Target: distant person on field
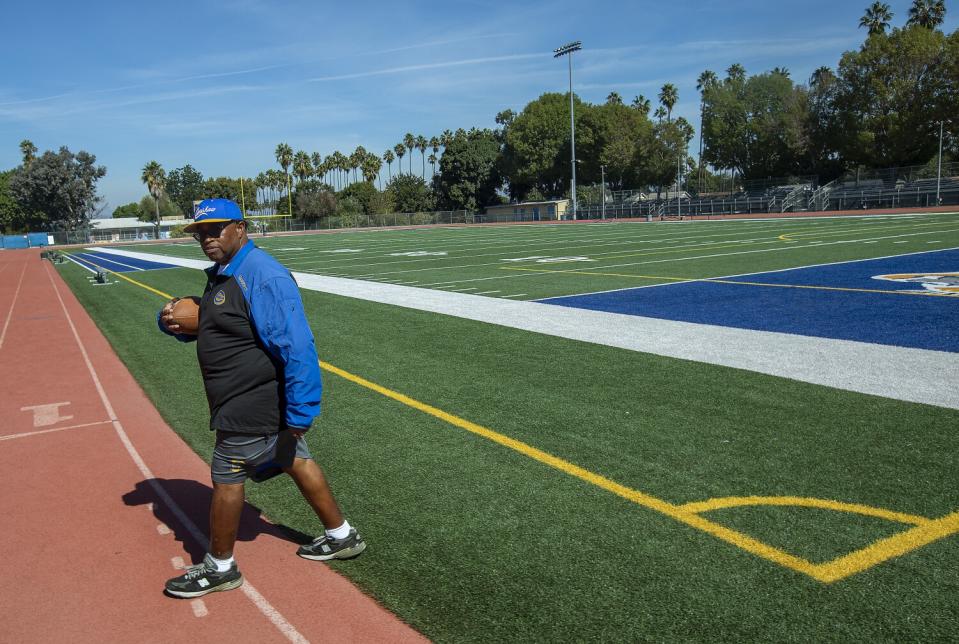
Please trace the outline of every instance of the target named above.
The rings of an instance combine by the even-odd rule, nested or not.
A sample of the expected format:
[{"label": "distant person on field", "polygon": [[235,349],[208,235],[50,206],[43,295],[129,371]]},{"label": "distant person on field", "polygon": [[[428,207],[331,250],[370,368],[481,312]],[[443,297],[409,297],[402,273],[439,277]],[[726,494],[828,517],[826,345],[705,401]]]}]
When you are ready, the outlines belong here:
[{"label": "distant person on field", "polygon": [[320,412],[321,379],[313,335],[307,321],[299,291],[289,271],[247,238],[247,224],[237,203],[224,199],[209,199],[196,205],[194,221],[186,226],[214,265],[206,270],[208,282],[201,300],[198,335],[184,335],[172,316],[173,301],[159,311],[159,329],[183,341],[196,340],[198,357],[211,414],[210,427],[217,434],[211,466],[213,485],[209,550],[202,563],[166,583],[166,592],[177,597],[195,597],[240,586],[244,582],[232,555],[244,501],[244,481],[249,477],[258,482],[282,471],[290,475],[325,527],[325,534],[297,550],[299,556],[314,560],[345,559],[359,555],[367,545],[344,518],[318,464],[312,459],[303,436]]}]

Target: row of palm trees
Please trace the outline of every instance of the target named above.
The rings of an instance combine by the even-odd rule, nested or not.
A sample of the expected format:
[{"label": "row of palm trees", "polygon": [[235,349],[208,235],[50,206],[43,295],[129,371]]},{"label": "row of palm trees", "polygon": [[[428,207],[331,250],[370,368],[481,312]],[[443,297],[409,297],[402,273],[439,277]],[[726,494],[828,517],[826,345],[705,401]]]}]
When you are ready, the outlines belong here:
[{"label": "row of palm trees", "polygon": [[[398,161],[398,174],[403,172],[403,157],[409,154],[408,174],[413,175],[413,154],[417,149],[421,154],[421,178],[426,181],[426,162],[430,163],[434,176],[442,147],[444,150],[454,135],[449,129],[441,135],[428,138],[422,135],[406,134],[401,142],[386,151],[380,156],[367,150],[361,145],[348,155],[336,150],[325,157],[317,151],[311,154],[304,151],[295,151],[286,143],[279,143],[275,150],[275,157],[289,183],[295,178],[298,185],[312,178],[324,182],[338,190],[360,180],[374,182],[379,178],[382,189],[381,170],[385,161],[388,172],[388,181],[392,181],[392,162]],[[260,184],[270,185],[267,173],[261,173],[264,179]],[[428,150],[433,152],[426,156]]]},{"label": "row of palm trees", "polygon": [[[678,90],[674,84],[670,83],[666,83],[662,87],[658,95],[661,105],[653,112],[653,116],[660,121],[664,119],[671,120],[671,114],[674,107],[678,101]],[[647,115],[651,112],[651,100],[641,94],[633,98],[631,106],[636,109]],[[621,96],[618,92],[613,91],[609,93],[606,99],[607,104],[623,104],[623,100]]]}]

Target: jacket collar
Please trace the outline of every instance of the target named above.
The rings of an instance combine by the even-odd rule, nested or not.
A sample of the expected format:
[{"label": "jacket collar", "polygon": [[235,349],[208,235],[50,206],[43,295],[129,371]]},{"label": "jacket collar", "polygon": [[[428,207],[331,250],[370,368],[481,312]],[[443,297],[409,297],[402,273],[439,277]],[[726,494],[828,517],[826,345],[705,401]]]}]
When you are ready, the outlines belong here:
[{"label": "jacket collar", "polygon": [[[249,240],[236,254],[231,260],[227,266],[220,274],[222,277],[231,277],[239,268],[248,253],[256,247],[252,240]],[[216,268],[214,265],[213,269],[215,272]]]}]

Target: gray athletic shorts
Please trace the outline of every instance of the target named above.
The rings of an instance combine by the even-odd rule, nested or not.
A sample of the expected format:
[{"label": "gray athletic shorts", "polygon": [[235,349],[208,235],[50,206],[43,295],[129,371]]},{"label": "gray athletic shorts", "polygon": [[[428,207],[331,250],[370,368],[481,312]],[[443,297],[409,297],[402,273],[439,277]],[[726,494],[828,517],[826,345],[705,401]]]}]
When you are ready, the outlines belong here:
[{"label": "gray athletic shorts", "polygon": [[281,431],[275,434],[262,435],[217,431],[215,447],[211,465],[212,478],[215,483],[243,483],[248,477],[254,480],[265,478],[275,473],[277,467],[286,468],[292,466],[294,458],[312,458],[304,438],[295,439],[290,431]]}]

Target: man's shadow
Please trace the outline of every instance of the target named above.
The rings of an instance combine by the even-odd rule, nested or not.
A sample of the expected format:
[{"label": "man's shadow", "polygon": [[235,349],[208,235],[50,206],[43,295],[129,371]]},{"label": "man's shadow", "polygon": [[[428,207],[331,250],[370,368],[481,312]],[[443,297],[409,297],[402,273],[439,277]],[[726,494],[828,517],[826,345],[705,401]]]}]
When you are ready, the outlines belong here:
[{"label": "man's shadow", "polygon": [[[129,506],[152,504],[154,517],[172,530],[177,541],[181,542],[185,551],[190,555],[194,563],[199,563],[207,552],[209,531],[209,513],[213,489],[209,486],[193,480],[152,478],[138,482],[134,489],[122,496],[124,503]],[[305,544],[312,542],[312,537],[292,528],[278,524],[270,523],[261,517],[261,510],[247,502],[244,506],[237,536],[237,541],[251,541],[261,534],[270,535],[297,544]],[[183,515],[199,529],[204,537],[199,543],[177,514],[173,511],[163,493],[182,511]]]}]

